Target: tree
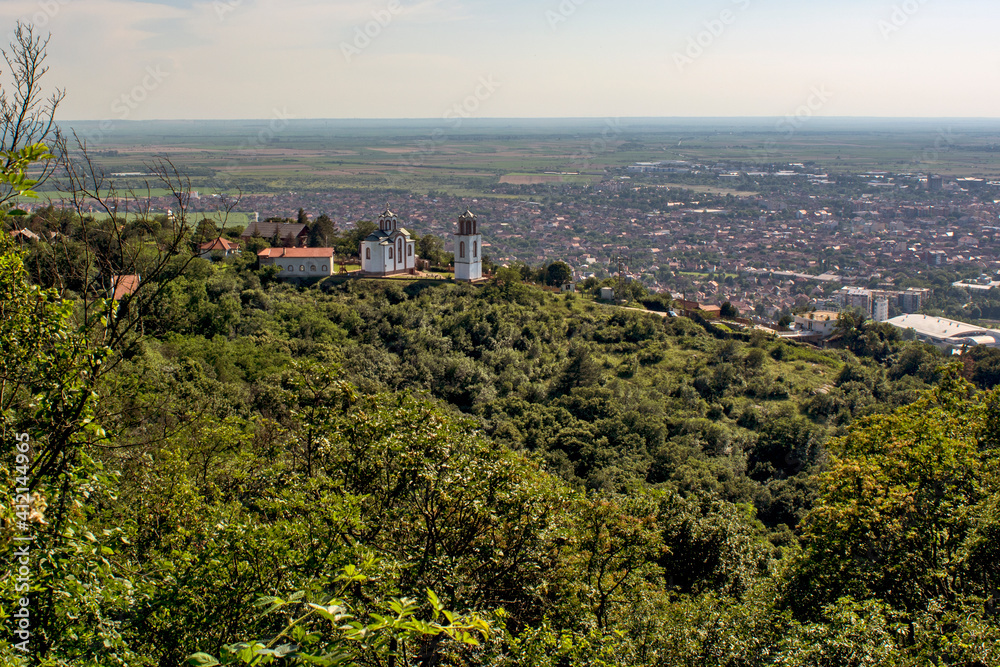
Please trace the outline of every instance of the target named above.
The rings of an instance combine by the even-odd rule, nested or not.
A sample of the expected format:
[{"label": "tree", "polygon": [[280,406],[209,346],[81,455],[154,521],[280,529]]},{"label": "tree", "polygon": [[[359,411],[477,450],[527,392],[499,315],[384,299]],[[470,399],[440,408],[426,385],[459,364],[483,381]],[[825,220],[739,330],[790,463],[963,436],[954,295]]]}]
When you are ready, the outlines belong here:
[{"label": "tree", "polygon": [[846,436],[830,443],[832,466],[822,479],[823,494],[805,522],[802,558],[787,593],[787,604],[807,618],[816,618],[821,608],[847,595],[857,600],[880,600],[914,620],[933,599],[941,610],[955,610],[974,601],[988,599],[1000,582],[997,566],[977,557],[998,525],[992,502],[1000,488],[992,447],[999,395],[976,395],[953,367],[940,385],[891,415],[869,417],[857,423]]},{"label": "tree", "polygon": [[299,208],[297,216],[297,223],[303,225],[309,225],[309,215],[305,212],[303,208]]},{"label": "tree", "polygon": [[[15,27],[13,39],[8,49],[2,52],[12,78],[13,88],[0,91],[0,152],[4,152],[6,157],[3,165],[8,176],[16,171],[13,167],[13,155],[27,147],[38,144],[58,145],[59,133],[54,121],[56,111],[66,92],[58,89],[48,94],[43,90],[43,80],[48,70],[46,65],[48,38],[43,39],[35,34],[33,25],[18,22]],[[42,169],[35,179],[38,183],[44,183],[57,167],[57,161],[49,161],[36,165]],[[16,185],[7,182],[0,189],[0,204],[8,202],[17,195]]]},{"label": "tree", "polygon": [[724,302],[720,309],[720,316],[725,319],[733,319],[738,318],[740,314],[739,310],[728,301]]},{"label": "tree", "polygon": [[420,257],[429,261],[433,265],[441,267],[444,253],[444,241],[438,237],[431,234],[426,234],[417,241],[417,252]]},{"label": "tree", "polygon": [[325,214],[321,214],[310,226],[308,243],[309,247],[330,247],[337,234],[336,228],[331,218]]},{"label": "tree", "polygon": [[559,286],[567,283],[572,280],[573,273],[571,267],[563,261],[557,261],[548,265],[545,270],[545,280],[547,285],[554,286]]}]

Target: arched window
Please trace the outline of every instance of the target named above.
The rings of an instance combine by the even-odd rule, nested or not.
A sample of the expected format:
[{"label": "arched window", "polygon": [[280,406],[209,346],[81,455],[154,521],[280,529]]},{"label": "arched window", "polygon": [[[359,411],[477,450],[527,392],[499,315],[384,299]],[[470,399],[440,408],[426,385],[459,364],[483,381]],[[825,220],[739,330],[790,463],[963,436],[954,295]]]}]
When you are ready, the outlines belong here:
[{"label": "arched window", "polygon": [[473,257],[476,258],[478,257],[478,242],[474,241],[473,244]]},{"label": "arched window", "polygon": [[393,259],[394,257],[393,253],[393,249],[391,246],[388,250],[388,257],[389,259]]},{"label": "arched window", "polygon": [[370,248],[366,248],[365,255],[366,253],[366,259],[369,260],[371,259],[371,250]]},{"label": "arched window", "polygon": [[409,244],[408,243],[407,250],[407,255],[412,257],[413,253],[413,246]]},{"label": "arched window", "polygon": [[324,272],[326,272],[330,269],[328,269],[328,265],[322,265],[322,269],[320,269]]},{"label": "arched window", "polygon": [[465,244],[464,242],[460,242],[459,251],[459,257],[461,258],[465,258]]},{"label": "arched window", "polygon": [[288,272],[294,273],[294,266],[290,265],[287,268]]},{"label": "arched window", "polygon": [[398,253],[398,257],[402,260],[403,256],[404,258],[403,251],[403,243],[401,239],[397,241]]},{"label": "arched window", "polygon": [[311,265],[310,267],[310,271],[312,272],[316,272],[316,265]]},{"label": "arched window", "polygon": [[299,267],[299,271],[301,272],[305,272],[305,267],[304,265],[300,265]]}]

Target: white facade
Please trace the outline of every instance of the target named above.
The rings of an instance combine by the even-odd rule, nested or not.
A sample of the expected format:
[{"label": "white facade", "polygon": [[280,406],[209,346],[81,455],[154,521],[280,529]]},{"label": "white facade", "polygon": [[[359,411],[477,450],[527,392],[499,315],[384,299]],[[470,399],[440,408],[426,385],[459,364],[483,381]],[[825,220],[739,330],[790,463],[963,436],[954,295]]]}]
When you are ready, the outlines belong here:
[{"label": "white facade", "polygon": [[877,322],[885,322],[889,320],[889,300],[887,296],[877,296],[873,306],[873,319]]},{"label": "white facade", "polygon": [[839,317],[839,313],[828,311],[816,311],[800,315],[794,317],[796,327],[799,331],[818,334],[824,338],[831,336],[835,330]]},{"label": "white facade", "polygon": [[379,217],[379,229],[372,232],[361,244],[359,251],[361,259],[362,272],[371,275],[391,275],[410,272],[416,268],[415,243],[406,229],[399,226],[398,218],[388,207]]},{"label": "white facade", "polygon": [[285,279],[298,278],[313,278],[331,276],[334,271],[334,248],[268,248],[259,252],[258,256],[262,266],[272,265],[278,267],[280,277]]},{"label": "white facade", "polygon": [[465,214],[459,217],[458,226],[458,231],[455,235],[454,258],[455,279],[462,281],[474,281],[482,278],[482,237],[478,232],[477,222],[473,213],[467,210]]}]

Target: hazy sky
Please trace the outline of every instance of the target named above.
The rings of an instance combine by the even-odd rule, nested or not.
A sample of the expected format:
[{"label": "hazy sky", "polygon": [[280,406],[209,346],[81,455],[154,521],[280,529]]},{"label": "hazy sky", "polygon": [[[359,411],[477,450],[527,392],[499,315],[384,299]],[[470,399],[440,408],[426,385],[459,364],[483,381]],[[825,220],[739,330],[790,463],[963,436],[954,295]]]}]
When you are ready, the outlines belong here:
[{"label": "hazy sky", "polygon": [[9,35],[16,20],[29,20],[51,34],[49,83],[67,88],[62,119],[319,118],[439,118],[448,114],[484,117],[781,116],[803,111],[828,116],[949,116],[1000,117],[1000,12],[995,0],[446,0],[0,0],[0,15]]}]

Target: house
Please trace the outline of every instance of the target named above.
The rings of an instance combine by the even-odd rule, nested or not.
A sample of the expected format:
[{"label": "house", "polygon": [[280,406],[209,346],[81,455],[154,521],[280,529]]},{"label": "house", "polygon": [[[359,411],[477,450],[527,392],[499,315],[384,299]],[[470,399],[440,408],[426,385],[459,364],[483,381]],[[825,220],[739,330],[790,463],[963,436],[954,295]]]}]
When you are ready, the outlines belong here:
[{"label": "house", "polygon": [[253,222],[245,228],[240,237],[244,241],[257,237],[270,241],[277,238],[281,244],[290,247],[301,247],[306,245],[309,233],[308,226],[304,224],[295,223]]},{"label": "house", "polygon": [[804,332],[810,332],[818,334],[823,338],[827,338],[833,334],[835,328],[840,315],[839,313],[830,311],[816,311],[799,315],[794,318],[797,329]]},{"label": "house", "polygon": [[603,300],[607,300],[609,301],[614,300],[615,295],[614,292],[614,288],[610,287],[602,287],[600,290],[600,298]]},{"label": "house", "polygon": [[705,304],[696,301],[684,300],[679,300],[679,306],[687,317],[695,312],[708,319],[719,319],[721,316],[721,306]]},{"label": "house", "polygon": [[261,266],[277,266],[281,279],[310,278],[319,278],[333,275],[335,252],[333,248],[267,248],[257,253]]},{"label": "house", "polygon": [[19,240],[22,242],[27,241],[38,241],[40,237],[29,229],[15,229],[8,234],[12,239]]},{"label": "house", "polygon": [[385,211],[378,218],[379,227],[361,242],[359,253],[361,257],[362,274],[382,276],[413,272],[416,266],[415,243],[411,238],[410,232],[400,226],[398,217],[387,206]]},{"label": "house", "polygon": [[129,274],[125,275],[117,275],[113,276],[111,281],[112,299],[115,301],[119,301],[126,296],[133,294],[139,287],[142,278],[138,275]]},{"label": "house", "polygon": [[215,240],[207,243],[201,244],[199,248],[201,258],[208,259],[220,256],[223,258],[227,258],[231,256],[240,254],[241,250],[239,245],[221,237]]}]

